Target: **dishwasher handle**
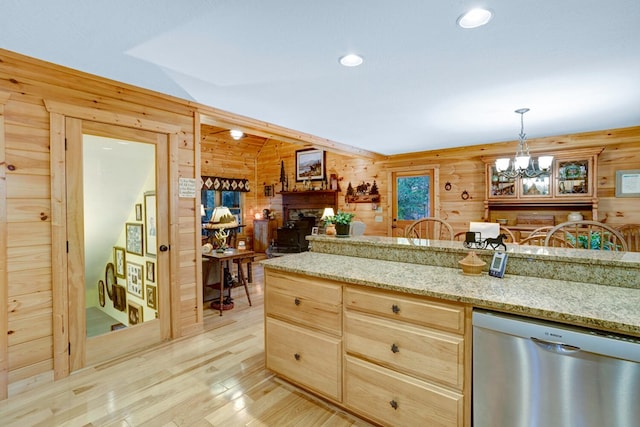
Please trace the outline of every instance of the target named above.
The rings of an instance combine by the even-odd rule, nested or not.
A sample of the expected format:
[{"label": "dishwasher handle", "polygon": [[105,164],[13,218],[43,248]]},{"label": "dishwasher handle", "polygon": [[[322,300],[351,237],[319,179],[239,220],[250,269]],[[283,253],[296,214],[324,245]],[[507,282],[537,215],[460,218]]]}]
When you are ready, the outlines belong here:
[{"label": "dishwasher handle", "polygon": [[560,342],[549,341],[540,339],[535,337],[530,337],[531,341],[540,347],[548,351],[553,352],[559,354],[570,354],[578,352],[581,350],[580,347],[574,346]]}]

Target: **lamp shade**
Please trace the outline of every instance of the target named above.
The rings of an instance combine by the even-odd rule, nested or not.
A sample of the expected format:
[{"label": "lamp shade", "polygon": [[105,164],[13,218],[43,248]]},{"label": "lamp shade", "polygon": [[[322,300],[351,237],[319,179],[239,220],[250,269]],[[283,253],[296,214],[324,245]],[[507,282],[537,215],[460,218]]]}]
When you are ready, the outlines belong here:
[{"label": "lamp shade", "polygon": [[323,220],[329,217],[331,217],[335,216],[335,214],[333,208],[327,207],[326,207],[322,215],[321,220]]},{"label": "lamp shade", "polygon": [[230,212],[229,208],[222,206],[220,207],[215,207],[212,214],[211,218],[211,222],[216,223],[220,223],[224,216],[232,216],[231,212]]},{"label": "lamp shade", "polygon": [[200,212],[201,216],[205,216],[206,214],[205,209],[203,204],[201,204],[200,207]]}]

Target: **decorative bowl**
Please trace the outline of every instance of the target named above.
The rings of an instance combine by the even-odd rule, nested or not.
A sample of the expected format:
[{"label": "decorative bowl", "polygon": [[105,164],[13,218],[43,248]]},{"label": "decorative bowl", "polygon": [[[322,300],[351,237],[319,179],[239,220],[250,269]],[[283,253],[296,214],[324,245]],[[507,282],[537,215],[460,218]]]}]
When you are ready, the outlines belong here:
[{"label": "decorative bowl", "polygon": [[474,251],[470,251],[468,255],[462,260],[458,261],[462,269],[463,274],[468,275],[481,275],[483,268],[486,264],[486,262],[482,261],[477,255]]}]

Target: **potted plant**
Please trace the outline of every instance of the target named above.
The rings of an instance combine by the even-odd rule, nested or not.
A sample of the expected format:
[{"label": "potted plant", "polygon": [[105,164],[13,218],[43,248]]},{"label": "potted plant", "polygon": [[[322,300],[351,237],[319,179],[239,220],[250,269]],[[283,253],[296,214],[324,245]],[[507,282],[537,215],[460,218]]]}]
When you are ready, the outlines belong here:
[{"label": "potted plant", "polygon": [[325,219],[325,224],[334,224],[336,229],[336,236],[349,236],[350,225],[352,220],[355,216],[355,214],[349,212],[339,211],[333,216]]}]

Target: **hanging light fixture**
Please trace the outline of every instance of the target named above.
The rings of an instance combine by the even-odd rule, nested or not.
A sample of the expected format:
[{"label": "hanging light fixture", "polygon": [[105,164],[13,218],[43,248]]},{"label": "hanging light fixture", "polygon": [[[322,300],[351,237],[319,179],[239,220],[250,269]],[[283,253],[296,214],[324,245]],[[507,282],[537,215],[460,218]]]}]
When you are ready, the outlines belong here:
[{"label": "hanging light fixture", "polygon": [[548,172],[553,160],[553,156],[540,156],[537,160],[537,168],[534,161],[529,154],[529,148],[524,131],[523,117],[525,113],[529,111],[529,108],[522,108],[514,111],[521,116],[521,127],[518,145],[512,164],[509,158],[498,158],[495,163],[496,170],[499,176],[503,176],[508,178],[525,177],[537,177]]}]

